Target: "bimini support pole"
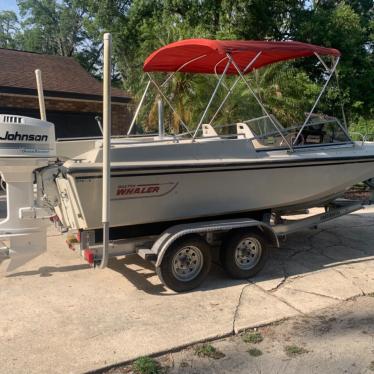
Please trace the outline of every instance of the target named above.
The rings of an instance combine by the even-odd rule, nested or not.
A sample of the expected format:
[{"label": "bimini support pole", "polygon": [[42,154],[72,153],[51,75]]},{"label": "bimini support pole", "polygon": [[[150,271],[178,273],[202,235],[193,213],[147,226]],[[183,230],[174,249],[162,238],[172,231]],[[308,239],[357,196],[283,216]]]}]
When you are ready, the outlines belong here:
[{"label": "bimini support pole", "polygon": [[193,136],[192,141],[194,141],[207,113],[220,86],[232,61],[231,56],[227,55],[228,61],[225,67],[219,80],[218,81],[216,86],[205,109],[203,113],[197,126]]},{"label": "bimini support pole", "polygon": [[[232,93],[235,87],[240,80],[242,78],[238,77],[234,82],[230,88],[229,88],[227,93],[216,112],[214,114],[209,122],[210,126],[214,120],[226,102],[229,97]],[[247,72],[249,68],[253,65],[260,55],[261,55],[262,51],[261,51],[257,53],[257,54],[248,64],[243,71],[245,73]]]},{"label": "bimini support pole", "polygon": [[295,139],[292,145],[296,145],[299,138],[302,132],[307,124],[315,109],[320,100],[330,81],[330,80],[334,73],[339,62],[340,57],[337,57],[337,58],[331,69],[329,69],[317,53],[315,53],[318,58],[321,62],[325,68],[329,75],[318,96],[312,108],[308,114]]},{"label": "bimini support pole", "polygon": [[38,96],[40,113],[40,119],[46,121],[46,114],[45,103],[43,87],[42,78],[42,73],[40,69],[36,69],[35,72],[37,87]]},{"label": "bimini support pole", "polygon": [[102,259],[100,265],[101,270],[106,267],[108,263],[109,251],[109,238],[110,216],[110,154],[111,132],[111,49],[112,45],[111,34],[107,33],[104,36],[104,55],[103,78],[103,160],[102,169],[103,174],[102,197],[102,213],[103,235],[103,244]]},{"label": "bimini support pole", "polygon": [[131,123],[127,133],[127,136],[129,136],[134,126],[140,110],[142,106],[148,90],[152,81],[149,80],[144,91],[140,101],[135,112]]},{"label": "bimini support pole", "polygon": [[285,142],[290,149],[291,152],[293,152],[293,147],[285,137],[281,130],[277,124],[271,116],[260,99],[254,91],[248,82],[245,78],[239,67],[236,63],[234,59],[232,57],[232,63],[239,75],[242,80],[246,85],[248,89],[256,100],[262,109],[273,125]]},{"label": "bimini support pole", "polygon": [[158,85],[149,73],[147,73],[148,76],[150,80],[157,90],[166,103],[175,114],[178,118],[180,122],[187,132],[191,135],[192,135],[189,130],[187,126],[179,114],[175,109],[169,100]]}]

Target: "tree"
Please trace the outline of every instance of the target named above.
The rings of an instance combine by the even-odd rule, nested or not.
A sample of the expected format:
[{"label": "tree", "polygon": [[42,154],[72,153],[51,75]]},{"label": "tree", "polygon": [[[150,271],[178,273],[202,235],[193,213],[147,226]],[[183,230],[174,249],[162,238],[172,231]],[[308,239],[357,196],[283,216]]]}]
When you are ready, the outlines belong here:
[{"label": "tree", "polygon": [[18,3],[20,9],[20,13],[23,18],[23,44],[27,49],[45,53],[56,54],[63,56],[72,56],[77,50],[78,45],[88,37],[83,26],[84,17],[86,14],[86,8],[83,1],[77,0],[65,0],[61,1],[53,0],[19,0]]},{"label": "tree", "polygon": [[18,47],[18,37],[20,29],[19,22],[17,16],[14,12],[10,11],[2,11],[0,14],[0,48],[10,48],[14,49]]},{"label": "tree", "polygon": [[95,75],[100,75],[101,64],[100,60],[101,44],[94,32],[91,26],[92,22],[87,8],[88,0],[18,0],[18,4],[22,21],[20,30],[18,30],[18,38],[21,49],[49,54],[53,54],[70,57],[74,56],[87,70]]},{"label": "tree", "polygon": [[312,43],[337,48],[342,52],[341,61],[338,68],[341,89],[349,99],[346,107],[349,117],[354,120],[357,115],[368,117],[373,116],[374,100],[374,86],[373,41],[370,36],[373,31],[373,17],[374,11],[372,1],[365,0],[343,1],[321,0],[310,9],[306,9],[295,36],[298,39]]},{"label": "tree", "polygon": [[[3,14],[0,18],[0,42],[4,46],[60,55],[76,57],[86,69],[100,77],[101,69],[102,33],[109,32],[113,33],[115,66],[114,77],[121,80],[124,88],[136,97],[140,96],[147,78],[142,71],[143,60],[154,50],[170,42],[187,38],[297,40],[339,49],[342,53],[339,69],[339,85],[343,94],[338,93],[336,83],[328,89],[318,109],[337,114],[337,102],[343,98],[349,121],[362,121],[373,118],[374,104],[374,66],[373,62],[374,40],[374,9],[372,0],[184,0],[18,0],[21,17],[20,23],[14,14]],[[297,110],[301,113],[308,110],[316,90],[325,82],[326,74],[317,60],[305,59],[269,67],[247,75],[271,110],[286,124],[300,120]],[[196,123],[208,98],[208,92],[216,82],[215,77],[207,78],[176,74],[165,88],[167,94],[186,122]],[[220,114],[225,121],[230,121],[239,116],[257,113],[253,103],[242,104],[250,99],[239,94],[231,98]],[[157,93],[146,104],[143,119],[150,125],[155,122]],[[166,110],[165,115],[172,127],[176,128],[177,118],[172,112]],[[219,91],[217,100],[225,95],[225,91]],[[157,79],[162,80],[166,75],[158,74]]]},{"label": "tree", "polygon": [[[263,0],[243,1],[224,0],[219,2],[210,0],[195,1],[183,0],[146,1],[142,0],[126,1],[103,1],[99,6],[96,1],[91,1],[90,11],[94,14],[96,27],[102,31],[112,31],[115,43],[114,51],[118,67],[126,89],[134,95],[139,97],[145,85],[145,79],[141,69],[144,60],[152,51],[168,43],[185,38],[201,37],[223,39],[280,39],[289,38],[295,27],[294,15],[303,8],[305,2],[296,0],[278,1]],[[190,75],[176,74],[165,88],[166,93],[186,123],[196,124],[207,102],[209,93],[217,82],[213,76],[209,78]],[[241,116],[249,118],[256,113],[261,114],[259,107],[248,94],[236,89],[221,112],[221,120],[230,121]],[[147,117],[142,119],[149,125],[156,122],[156,96],[145,105],[144,113]],[[282,103],[282,120],[288,123],[290,118],[286,118],[286,99],[284,95],[275,102]],[[262,81],[264,85],[263,90],[268,93],[273,92],[274,83],[264,78]],[[289,90],[295,107],[300,99],[300,90]],[[166,110],[165,118],[176,127],[177,118]],[[299,79],[303,84],[294,87],[305,87],[307,78],[301,74]],[[220,90],[215,104],[226,95],[226,91]],[[278,78],[290,79],[290,72],[286,77],[284,71]],[[216,109],[213,105],[207,116],[212,115]],[[295,120],[295,110],[288,116]],[[160,81],[166,77],[159,73]],[[258,77],[266,71],[257,72]],[[270,100],[270,94],[265,98]]]}]

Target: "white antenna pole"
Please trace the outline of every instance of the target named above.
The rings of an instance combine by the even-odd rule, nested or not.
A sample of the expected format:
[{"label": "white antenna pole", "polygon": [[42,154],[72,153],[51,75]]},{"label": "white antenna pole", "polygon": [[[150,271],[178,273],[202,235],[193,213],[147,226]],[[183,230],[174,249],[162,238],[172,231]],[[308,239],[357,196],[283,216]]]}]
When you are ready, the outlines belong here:
[{"label": "white antenna pole", "polygon": [[109,251],[109,238],[110,216],[110,154],[111,132],[111,53],[112,45],[111,34],[107,33],[104,36],[104,55],[103,78],[103,165],[102,208],[103,240],[103,249],[102,258],[100,266],[102,269],[106,267],[108,263]]},{"label": "white antenna pole", "polygon": [[41,120],[47,121],[46,120],[46,113],[44,96],[42,78],[42,74],[40,69],[36,69],[38,70],[35,70],[36,79],[38,96],[39,103],[40,115]]}]

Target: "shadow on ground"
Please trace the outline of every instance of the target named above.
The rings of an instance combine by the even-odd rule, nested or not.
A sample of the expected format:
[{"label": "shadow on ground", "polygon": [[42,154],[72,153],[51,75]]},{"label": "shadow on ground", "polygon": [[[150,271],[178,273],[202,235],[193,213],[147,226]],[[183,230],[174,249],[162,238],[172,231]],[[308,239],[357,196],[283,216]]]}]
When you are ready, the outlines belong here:
[{"label": "shadow on ground", "polygon": [[[370,230],[370,227],[374,228],[374,213],[368,213],[363,216],[359,214],[352,214],[323,225],[317,229],[301,231],[291,235],[282,243],[280,248],[272,248],[269,260],[264,269],[255,277],[248,280],[233,280],[228,278],[216,257],[210,275],[198,291],[209,290],[231,286],[235,284],[246,284],[250,282],[285,279],[290,277],[299,276],[325,269],[369,261],[373,259],[374,253],[374,230]],[[152,263],[143,260],[136,255],[110,260],[109,268],[123,275],[138,289],[150,294],[165,294],[166,288],[160,283],[155,284],[155,278],[156,274]]]}]

